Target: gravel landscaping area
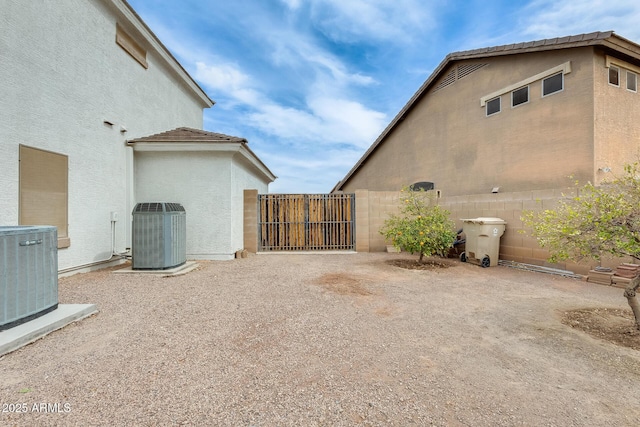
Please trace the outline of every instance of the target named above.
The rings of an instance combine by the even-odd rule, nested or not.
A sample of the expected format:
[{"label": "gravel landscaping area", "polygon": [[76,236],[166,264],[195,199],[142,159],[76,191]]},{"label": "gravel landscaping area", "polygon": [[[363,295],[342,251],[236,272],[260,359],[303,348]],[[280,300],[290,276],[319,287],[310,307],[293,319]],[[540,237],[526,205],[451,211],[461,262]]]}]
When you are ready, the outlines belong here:
[{"label": "gravel landscaping area", "polygon": [[100,313],[69,326],[0,359],[0,425],[35,426],[155,426],[159,425],[280,426],[640,426],[640,351],[599,340],[562,323],[562,313],[567,310],[598,307],[629,310],[621,290],[558,276],[522,271],[501,266],[484,269],[474,265],[457,263],[448,269],[408,270],[387,263],[405,254],[314,254],[255,255],[234,261],[200,262],[198,269],[180,277],[165,277],[99,271],[60,279],[60,303],[96,303]]}]

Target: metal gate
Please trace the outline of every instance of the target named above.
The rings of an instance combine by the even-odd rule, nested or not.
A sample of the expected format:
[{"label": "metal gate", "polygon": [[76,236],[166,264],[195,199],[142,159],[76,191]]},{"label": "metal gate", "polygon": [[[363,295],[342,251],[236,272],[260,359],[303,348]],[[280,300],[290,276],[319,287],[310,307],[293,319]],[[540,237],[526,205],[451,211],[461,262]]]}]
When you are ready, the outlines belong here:
[{"label": "metal gate", "polygon": [[353,250],[355,246],[355,194],[266,194],[258,196],[258,237],[259,251],[344,250]]}]

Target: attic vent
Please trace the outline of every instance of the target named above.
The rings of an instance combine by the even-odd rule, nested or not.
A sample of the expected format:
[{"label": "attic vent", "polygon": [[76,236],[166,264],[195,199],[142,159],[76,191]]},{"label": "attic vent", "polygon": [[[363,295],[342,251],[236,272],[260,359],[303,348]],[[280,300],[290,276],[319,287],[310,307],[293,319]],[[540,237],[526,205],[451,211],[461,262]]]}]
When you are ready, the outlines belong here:
[{"label": "attic vent", "polygon": [[457,78],[460,79],[467,76],[473,72],[487,65],[486,63],[480,63],[478,64],[474,64],[462,65],[458,67],[458,74]]},{"label": "attic vent", "polygon": [[456,70],[452,69],[441,81],[435,88],[434,90],[436,91],[448,86],[454,83],[456,79]]},{"label": "attic vent", "polygon": [[435,86],[434,91],[437,91],[446,87],[467,76],[477,70],[489,64],[485,63],[478,63],[472,64],[461,65],[453,69]]}]

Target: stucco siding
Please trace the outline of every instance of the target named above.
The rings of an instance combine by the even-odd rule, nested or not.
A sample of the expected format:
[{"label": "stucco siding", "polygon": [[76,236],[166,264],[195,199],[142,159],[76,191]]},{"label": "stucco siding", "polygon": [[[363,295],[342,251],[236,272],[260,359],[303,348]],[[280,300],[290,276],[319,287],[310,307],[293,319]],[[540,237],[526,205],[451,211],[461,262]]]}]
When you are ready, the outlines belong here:
[{"label": "stucco siding", "polygon": [[68,190],[69,194],[68,212],[70,247],[59,250],[59,269],[65,269],[110,258],[112,237],[110,212],[117,212],[120,218],[116,223],[116,251],[123,251],[129,244],[129,227],[132,197],[126,191],[131,188],[131,149],[126,147],[126,139],[180,126],[201,127],[203,103],[162,61],[160,57],[147,45],[148,70],[142,66],[115,43],[116,23],[127,23],[110,1],[90,0],[67,0],[40,2],[28,2],[16,0],[0,0],[0,47],[3,59],[0,63],[0,98],[6,101],[0,104],[0,176],[4,189],[0,196],[0,224],[10,225],[18,223],[18,148],[20,144],[67,155],[69,162]]},{"label": "stucco siding", "polygon": [[[488,58],[451,63],[450,67],[487,64],[439,90],[432,89],[423,96],[343,187],[346,192],[364,188],[372,190],[395,190],[417,181],[431,181],[447,196],[490,193],[494,186],[508,192],[562,187],[566,185],[568,174],[580,179],[591,179],[593,164],[593,126],[589,125],[593,120],[592,48],[582,48]],[[512,108],[510,91],[501,96],[501,112],[488,117],[480,102],[480,98],[569,61],[572,72],[565,74],[564,91],[542,98],[541,80],[531,82],[528,103]],[[450,70],[444,70],[442,75],[446,76]]]},{"label": "stucco siding", "polygon": [[137,152],[135,162],[136,202],[150,202],[161,201],[181,203],[185,207],[187,218],[187,258],[192,259],[228,259],[234,251],[230,246],[232,232],[230,226],[233,216],[231,201],[229,196],[232,179],[231,154],[211,152]]},{"label": "stucco siding", "polygon": [[[595,154],[594,171],[597,182],[611,178],[615,175],[622,176],[624,164],[640,161],[640,97],[640,93],[627,90],[626,86],[627,78],[626,71],[631,71],[635,73],[640,84],[640,68],[618,58],[614,58],[620,70],[620,87],[609,84],[608,72],[609,70],[606,66],[606,54],[602,51],[594,58],[595,119],[594,123],[595,131]],[[611,172],[604,172],[608,168]]]}]

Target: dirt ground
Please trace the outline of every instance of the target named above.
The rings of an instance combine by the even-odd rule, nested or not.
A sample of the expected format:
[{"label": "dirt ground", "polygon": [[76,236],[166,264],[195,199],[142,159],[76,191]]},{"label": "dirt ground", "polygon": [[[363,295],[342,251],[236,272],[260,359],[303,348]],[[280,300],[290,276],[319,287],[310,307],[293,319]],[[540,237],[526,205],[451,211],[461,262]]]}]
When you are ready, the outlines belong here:
[{"label": "dirt ground", "polygon": [[[589,308],[570,310],[562,313],[562,322],[570,326],[597,338],[640,351],[640,331],[636,328],[633,314],[629,307],[625,309]],[[457,265],[456,261],[434,257],[426,258],[422,261],[412,258],[404,257],[402,258],[389,260],[388,264],[403,268],[413,270],[434,270],[447,268]]]},{"label": "dirt ground", "polygon": [[[256,255],[232,261],[200,262],[198,269],[182,276],[168,278],[117,274],[106,270],[60,279],[60,303],[95,303],[101,311],[0,359],[0,426],[89,425],[370,426],[640,426],[640,359],[639,336],[631,332],[633,322],[622,290],[568,278],[498,266],[487,268],[451,261],[445,266],[417,270],[404,268],[406,254],[311,254]],[[628,331],[625,347],[609,340],[613,331]],[[602,326],[607,334],[593,333]]]}]

